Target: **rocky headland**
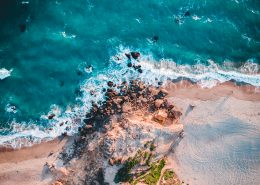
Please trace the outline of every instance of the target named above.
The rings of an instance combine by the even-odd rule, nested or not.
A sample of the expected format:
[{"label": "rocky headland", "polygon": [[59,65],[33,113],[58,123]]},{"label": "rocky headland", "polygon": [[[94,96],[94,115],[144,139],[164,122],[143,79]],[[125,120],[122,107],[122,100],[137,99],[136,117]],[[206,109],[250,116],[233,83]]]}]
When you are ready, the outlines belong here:
[{"label": "rocky headland", "polygon": [[[112,82],[108,82],[108,88],[106,90],[106,101],[99,105],[93,104],[91,112],[86,114],[85,123],[79,130],[79,134],[72,145],[61,152],[59,159],[52,164],[46,164],[47,168],[54,177],[53,183],[60,184],[113,184],[117,183],[130,184],[136,184],[140,183],[147,184],[167,184],[172,180],[179,182],[174,175],[172,169],[166,169],[167,163],[167,156],[171,154],[182,136],[183,126],[179,121],[180,117],[182,113],[172,102],[167,100],[168,91],[161,87],[156,87],[142,83],[141,81],[134,80],[129,83],[115,84]],[[57,163],[62,164],[61,167],[57,167]],[[62,168],[63,173],[60,173],[60,168]],[[163,177],[166,172],[166,179]]]}]

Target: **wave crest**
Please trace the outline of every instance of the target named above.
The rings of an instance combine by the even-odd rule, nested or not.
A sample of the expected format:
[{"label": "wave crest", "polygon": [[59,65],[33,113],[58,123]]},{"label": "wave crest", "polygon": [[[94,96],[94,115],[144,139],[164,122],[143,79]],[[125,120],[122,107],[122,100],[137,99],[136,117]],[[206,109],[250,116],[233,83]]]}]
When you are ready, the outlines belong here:
[{"label": "wave crest", "polygon": [[[148,84],[158,85],[158,82],[164,82],[181,78],[187,78],[199,84],[203,87],[209,88],[214,86],[218,83],[221,83],[232,80],[239,82],[247,83],[260,88],[260,82],[259,65],[251,60],[248,61],[238,68],[233,67],[234,65],[229,62],[222,66],[209,59],[208,61],[208,65],[198,63],[194,65],[179,65],[171,59],[162,59],[158,61],[155,60],[152,55],[145,55],[141,53],[140,61],[132,60],[132,63],[136,65],[141,65],[142,73],[140,73],[132,68],[126,66],[129,61],[125,54],[130,52],[130,48],[124,48],[120,46],[116,55],[111,57],[109,66],[105,69],[81,83],[80,88],[83,95],[77,99],[81,104],[74,105],[73,107],[69,107],[65,110],[61,110],[58,106],[52,106],[50,112],[46,115],[41,116],[42,121],[48,122],[47,126],[43,127],[35,124],[36,123],[13,123],[13,131],[8,135],[0,137],[0,145],[8,145],[14,147],[29,146],[33,143],[37,143],[43,140],[47,140],[55,138],[65,132],[69,135],[71,135],[77,132],[79,126],[81,126],[86,113],[92,108],[92,102],[99,104],[105,99],[103,88],[107,89],[107,82],[112,81],[119,84],[124,81],[128,82],[132,79],[139,79]],[[53,113],[56,115],[52,120],[49,120],[47,115]]]},{"label": "wave crest", "polygon": [[0,80],[2,80],[10,76],[11,76],[12,69],[10,70],[4,69],[6,68],[1,68],[0,71]]}]

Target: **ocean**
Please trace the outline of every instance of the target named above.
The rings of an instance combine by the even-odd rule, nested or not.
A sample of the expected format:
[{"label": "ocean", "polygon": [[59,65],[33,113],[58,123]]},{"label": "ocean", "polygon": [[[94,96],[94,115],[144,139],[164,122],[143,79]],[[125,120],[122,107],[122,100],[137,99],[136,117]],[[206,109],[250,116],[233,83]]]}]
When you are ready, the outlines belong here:
[{"label": "ocean", "polygon": [[[43,139],[51,139],[65,132],[69,134],[75,133],[85,114],[91,107],[91,102],[99,103],[103,98],[103,89],[109,79],[118,82],[138,78],[148,83],[156,84],[171,79],[187,78],[198,83],[203,87],[212,87],[218,83],[231,80],[241,83],[246,83],[260,87],[260,1],[254,0],[227,0],[223,1],[203,0],[153,0],[131,1],[112,1],[102,0],[98,1],[84,0],[71,1],[67,0],[37,0],[11,1],[3,0],[0,5],[0,134],[0,145],[9,145],[16,147],[30,145]],[[128,60],[124,53],[136,51],[141,53],[140,62],[134,61],[142,66],[142,73],[127,67]],[[47,116],[52,113],[56,114],[54,119],[49,120]],[[95,96],[89,95],[95,90]]]}]

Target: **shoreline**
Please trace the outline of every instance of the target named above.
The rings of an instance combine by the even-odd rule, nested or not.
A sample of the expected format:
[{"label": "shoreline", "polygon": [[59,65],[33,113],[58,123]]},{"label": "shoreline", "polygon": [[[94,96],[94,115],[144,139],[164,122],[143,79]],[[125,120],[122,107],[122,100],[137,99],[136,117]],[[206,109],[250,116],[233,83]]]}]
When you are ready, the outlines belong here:
[{"label": "shoreline", "polygon": [[30,147],[26,147],[19,149],[9,149],[5,151],[2,150],[0,153],[0,184],[6,184],[4,185],[13,184],[29,185],[42,184],[50,184],[53,178],[51,174],[45,169],[46,164],[51,163],[55,160],[59,154],[64,148],[68,146],[71,141],[71,137],[64,137],[63,139],[57,138],[51,141],[46,141],[39,144],[34,145]]},{"label": "shoreline", "polygon": [[[61,140],[57,138],[53,140],[34,145],[31,147],[25,147],[18,149],[2,148],[0,151],[0,181],[5,182],[12,182],[24,180],[24,184],[32,184],[39,181],[44,182],[41,181],[43,168],[47,162],[51,163],[58,157],[59,153],[68,148],[71,147],[72,141],[71,137],[66,137]],[[209,89],[207,88],[201,88],[198,84],[190,82],[186,80],[184,80],[177,82],[168,82],[161,87],[164,88],[168,91],[167,99],[173,99],[173,101],[177,106],[181,108],[184,114],[187,105],[192,106],[197,106],[198,101],[206,102],[208,101],[215,102],[224,97],[233,97],[235,101],[243,101],[256,102],[260,101],[260,89],[249,85],[237,85],[232,82],[226,82]],[[129,116],[130,122],[136,124],[136,122],[146,122],[147,118],[137,117],[138,111],[131,116]],[[26,182],[26,177],[32,173],[35,180],[30,180],[30,182]],[[18,170],[22,174],[16,178],[12,177]],[[51,175],[44,183],[48,182],[52,182],[53,178]],[[33,164],[29,171],[27,167]],[[185,107],[181,100],[185,100]],[[181,116],[181,123],[183,119]],[[195,105],[192,104],[196,101]]]},{"label": "shoreline", "polygon": [[65,144],[72,136],[68,137],[62,137],[64,138],[59,137],[49,141],[44,141],[40,143],[27,147],[23,147],[18,149],[8,147],[4,147],[0,148],[0,164],[7,162],[14,163],[24,161],[35,158],[40,158],[44,157],[52,152],[54,153],[60,149],[60,146],[65,146]]},{"label": "shoreline", "polygon": [[255,101],[260,101],[260,87],[256,87],[248,84],[237,85],[237,83],[233,82],[226,82],[218,84],[215,86],[211,88],[202,88],[199,84],[190,82],[191,81],[185,80],[180,80],[182,81],[174,82],[170,82],[165,85],[166,89],[170,91],[168,96],[172,96],[180,98],[199,99],[204,101],[209,100],[217,100],[217,99],[222,97],[231,96],[235,98],[240,100]]},{"label": "shoreline", "polygon": [[[256,101],[260,101],[260,87],[256,87],[250,84],[243,83],[239,83],[232,81],[217,84],[217,85],[210,88],[202,87],[197,83],[185,78],[179,78],[175,80],[169,80],[160,87],[162,87],[169,91],[168,97],[174,96],[174,97],[194,99],[198,99],[206,101],[207,100],[216,100],[224,96],[231,96],[240,100]],[[5,151],[10,151],[18,149],[30,147],[41,143],[45,143],[46,139],[44,138],[38,143],[34,143],[30,146],[25,145],[25,146],[14,148],[10,144],[0,145],[0,152]],[[51,141],[55,139],[47,139],[47,141]],[[60,137],[62,136],[57,136]]]}]

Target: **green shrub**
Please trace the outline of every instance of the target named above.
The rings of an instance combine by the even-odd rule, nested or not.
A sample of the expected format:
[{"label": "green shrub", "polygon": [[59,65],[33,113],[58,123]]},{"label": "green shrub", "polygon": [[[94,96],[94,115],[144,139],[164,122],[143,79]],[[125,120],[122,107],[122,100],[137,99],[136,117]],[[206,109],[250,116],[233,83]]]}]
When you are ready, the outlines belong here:
[{"label": "green shrub", "polygon": [[144,177],[144,182],[149,185],[156,185],[156,184],[158,181],[160,177],[161,173],[161,171],[165,165],[165,160],[161,159],[163,160],[160,160],[159,164],[154,163],[151,165],[151,169],[149,173]]},{"label": "green shrub", "polygon": [[156,147],[154,144],[155,143],[151,143],[150,147],[150,151],[154,151]]},{"label": "green shrub", "polygon": [[173,178],[174,174],[175,173],[171,170],[166,170],[164,174],[164,180],[169,180],[167,179]]}]

